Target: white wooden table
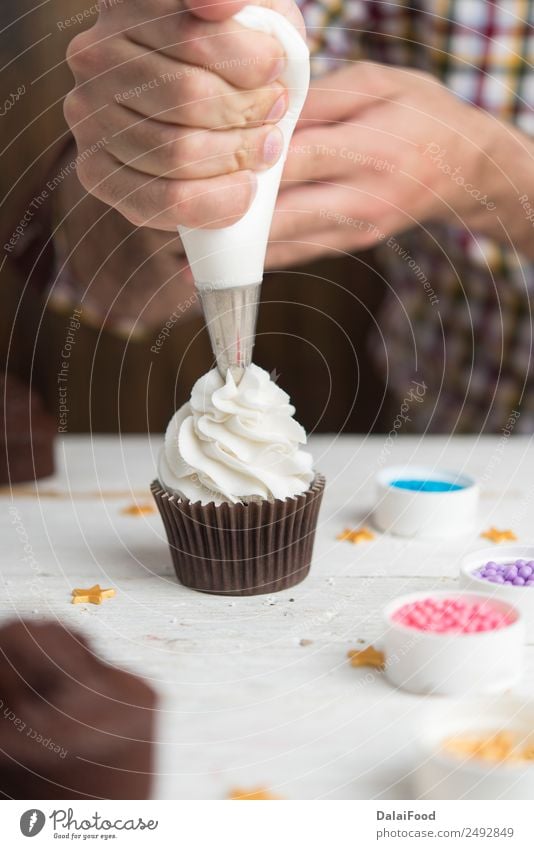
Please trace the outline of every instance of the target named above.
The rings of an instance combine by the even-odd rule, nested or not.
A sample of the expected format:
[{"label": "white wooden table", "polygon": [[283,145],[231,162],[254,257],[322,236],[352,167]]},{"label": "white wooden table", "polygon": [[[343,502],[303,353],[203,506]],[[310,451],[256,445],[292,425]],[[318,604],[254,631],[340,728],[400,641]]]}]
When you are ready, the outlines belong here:
[{"label": "white wooden table", "polygon": [[[285,798],[407,798],[412,793],[408,777],[414,761],[414,737],[422,709],[428,710],[433,702],[393,690],[379,673],[349,667],[346,650],[381,637],[381,605],[396,595],[416,589],[454,587],[461,554],[482,544],[478,534],[490,525],[513,528],[521,541],[534,541],[534,463],[530,438],[396,438],[387,463],[421,462],[467,471],[483,482],[478,529],[469,537],[439,545],[378,535],[373,542],[357,545],[335,540],[342,528],[368,523],[373,500],[373,478],[385,439],[323,436],[310,440],[317,468],[327,475],[328,485],[321,513],[311,575],[302,585],[275,595],[233,599],[199,594],[181,587],[175,579],[159,514],[134,517],[121,512],[135,501],[148,504],[160,438],[68,437],[58,443],[58,475],[35,488],[25,487],[1,494],[0,622],[16,617],[59,619],[83,631],[103,657],[144,675],[161,694],[156,798],[226,798],[231,788],[263,786]],[[70,604],[70,590],[96,583],[117,588],[117,596],[100,606]],[[518,691],[534,696],[534,648],[528,647],[528,671]]]}]

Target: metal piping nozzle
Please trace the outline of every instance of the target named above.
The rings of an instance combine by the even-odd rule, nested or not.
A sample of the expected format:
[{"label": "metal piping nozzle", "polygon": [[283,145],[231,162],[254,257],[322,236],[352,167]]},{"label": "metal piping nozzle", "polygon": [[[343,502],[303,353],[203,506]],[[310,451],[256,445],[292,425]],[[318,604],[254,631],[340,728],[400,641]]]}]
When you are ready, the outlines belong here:
[{"label": "metal piping nozzle", "polygon": [[199,293],[212,348],[220,374],[225,380],[228,370],[230,371],[236,383],[240,381],[245,368],[251,364],[253,351],[261,286],[261,282],[256,284],[227,288],[200,288]]}]

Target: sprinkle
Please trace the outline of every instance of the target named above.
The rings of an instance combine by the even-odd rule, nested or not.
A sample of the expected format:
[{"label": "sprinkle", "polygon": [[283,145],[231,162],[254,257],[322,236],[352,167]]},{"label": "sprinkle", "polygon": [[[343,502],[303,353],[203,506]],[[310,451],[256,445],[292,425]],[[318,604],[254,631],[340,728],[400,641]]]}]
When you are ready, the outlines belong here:
[{"label": "sprinkle", "polygon": [[115,589],[102,589],[99,584],[97,584],[87,589],[72,589],[72,603],[77,604],[84,603],[101,604],[104,599],[108,599],[113,597],[117,594]]},{"label": "sprinkle", "polygon": [[350,659],[351,667],[370,667],[372,668],[383,669],[385,665],[385,656],[383,652],[376,649],[373,646],[369,646],[362,650],[349,650],[346,656]]},{"label": "sprinkle", "polygon": [[247,791],[239,788],[232,790],[229,796],[230,800],[279,800],[283,798],[273,794],[266,789],[260,787]]},{"label": "sprinkle", "polygon": [[341,541],[348,541],[354,544],[359,544],[359,543],[373,540],[375,536],[367,527],[363,527],[359,529],[344,529],[342,533],[337,536],[337,539]]},{"label": "sprinkle", "polygon": [[150,504],[138,504],[136,503],[122,509],[121,512],[123,515],[136,516],[136,517],[140,516],[149,515],[155,513],[156,511],[154,506]]},{"label": "sprinkle", "polygon": [[517,736],[510,732],[500,730],[481,737],[452,737],[445,740],[441,748],[447,753],[459,757],[466,758],[470,757],[492,763],[514,763],[534,760],[534,746],[531,742],[522,744]]},{"label": "sprinkle", "polygon": [[490,601],[473,601],[467,597],[439,598],[429,597],[405,604],[395,611],[392,616],[393,621],[407,628],[439,634],[455,633],[467,634],[490,631],[509,626],[513,621],[509,614],[504,612]]},{"label": "sprinkle", "polygon": [[510,586],[531,587],[534,585],[534,560],[517,559],[512,561],[498,563],[491,561],[479,567],[472,572],[473,577],[490,583]]},{"label": "sprinkle", "polygon": [[481,537],[489,540],[497,544],[506,541],[514,541],[518,539],[516,535],[511,529],[499,530],[493,526],[487,530],[481,533]]}]

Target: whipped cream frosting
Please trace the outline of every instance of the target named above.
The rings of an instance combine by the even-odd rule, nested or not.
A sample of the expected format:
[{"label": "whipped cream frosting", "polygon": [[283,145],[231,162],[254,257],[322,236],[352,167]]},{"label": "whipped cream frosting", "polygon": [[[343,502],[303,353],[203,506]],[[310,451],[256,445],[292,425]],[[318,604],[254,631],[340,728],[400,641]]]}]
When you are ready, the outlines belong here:
[{"label": "whipped cream frosting", "polygon": [[160,455],[158,472],[160,481],[166,488],[193,502],[236,503],[255,499],[282,499],[294,496],[307,490],[314,477],[311,455],[299,447],[306,443],[306,433],[293,417],[295,412],[288,395],[271,380],[267,372],[255,365],[250,365],[237,385],[229,371],[225,381],[215,368],[198,380],[192,390],[191,399],[178,410],[169,423]]}]

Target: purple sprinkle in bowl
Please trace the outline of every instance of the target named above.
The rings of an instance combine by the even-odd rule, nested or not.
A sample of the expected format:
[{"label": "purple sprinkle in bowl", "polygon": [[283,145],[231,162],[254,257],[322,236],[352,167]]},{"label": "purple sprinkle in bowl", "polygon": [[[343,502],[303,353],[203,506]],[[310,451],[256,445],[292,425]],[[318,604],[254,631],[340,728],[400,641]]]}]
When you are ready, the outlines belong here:
[{"label": "purple sprinkle in bowl", "polygon": [[488,547],[471,552],[463,558],[460,568],[460,586],[464,589],[486,594],[491,597],[513,604],[520,610],[525,621],[528,640],[534,639],[534,545],[511,544]]}]

